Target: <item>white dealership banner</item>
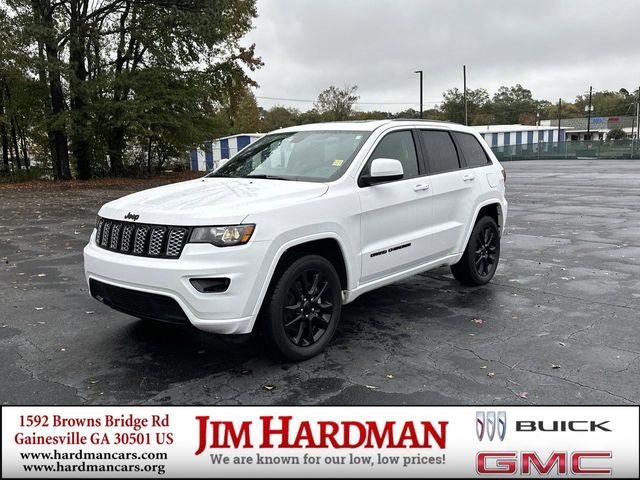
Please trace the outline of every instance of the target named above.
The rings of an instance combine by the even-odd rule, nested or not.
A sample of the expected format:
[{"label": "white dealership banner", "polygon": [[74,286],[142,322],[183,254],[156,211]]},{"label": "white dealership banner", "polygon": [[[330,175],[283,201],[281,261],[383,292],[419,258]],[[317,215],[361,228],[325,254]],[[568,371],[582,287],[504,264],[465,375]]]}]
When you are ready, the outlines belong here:
[{"label": "white dealership banner", "polygon": [[327,407],[163,407],[75,407],[3,406],[2,411],[2,476],[6,478],[65,477],[204,477],[450,477],[581,477],[638,478],[639,472],[639,407],[429,407],[391,406]]}]

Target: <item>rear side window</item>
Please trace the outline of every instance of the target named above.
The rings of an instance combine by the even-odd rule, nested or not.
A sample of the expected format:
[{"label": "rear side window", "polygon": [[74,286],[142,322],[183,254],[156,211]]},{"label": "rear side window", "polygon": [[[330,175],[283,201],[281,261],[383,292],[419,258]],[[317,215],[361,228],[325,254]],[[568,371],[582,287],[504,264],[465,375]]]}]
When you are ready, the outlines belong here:
[{"label": "rear side window", "polygon": [[402,164],[404,174],[403,179],[412,178],[418,176],[418,165],[416,151],[412,133],[409,131],[398,131],[387,134],[376,147],[370,158],[372,160],[378,158],[387,158],[399,160]]},{"label": "rear side window", "polygon": [[450,135],[447,131],[425,130],[421,130],[420,134],[429,166],[429,173],[434,174],[456,170],[460,168],[458,156],[456,148]]},{"label": "rear side window", "polygon": [[474,167],[485,166],[491,163],[485,151],[475,136],[468,134],[455,132],[454,134],[459,147],[468,167]]}]

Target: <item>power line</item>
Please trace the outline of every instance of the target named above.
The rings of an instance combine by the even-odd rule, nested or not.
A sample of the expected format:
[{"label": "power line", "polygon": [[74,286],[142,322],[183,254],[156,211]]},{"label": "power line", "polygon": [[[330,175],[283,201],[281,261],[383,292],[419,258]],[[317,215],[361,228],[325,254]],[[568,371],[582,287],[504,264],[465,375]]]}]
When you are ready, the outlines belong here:
[{"label": "power line", "polygon": [[[318,100],[288,98],[276,97],[256,96],[256,99],[266,100],[285,101],[295,102],[312,103],[316,103]],[[418,103],[413,101],[405,102],[371,102],[357,101],[356,104],[365,105],[418,105]],[[424,101],[423,103],[435,104],[439,104],[443,101]]]}]

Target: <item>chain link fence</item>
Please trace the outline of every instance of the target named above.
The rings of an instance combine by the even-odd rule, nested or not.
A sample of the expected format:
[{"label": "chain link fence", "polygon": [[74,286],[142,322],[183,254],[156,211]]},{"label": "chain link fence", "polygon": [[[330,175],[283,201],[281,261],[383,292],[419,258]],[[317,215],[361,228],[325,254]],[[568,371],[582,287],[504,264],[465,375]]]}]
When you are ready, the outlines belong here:
[{"label": "chain link fence", "polygon": [[640,143],[636,140],[625,139],[627,140],[607,140],[551,142],[543,142],[528,144],[490,147],[499,161],[535,160],[550,159],[578,159],[585,158],[618,159],[640,159]]}]

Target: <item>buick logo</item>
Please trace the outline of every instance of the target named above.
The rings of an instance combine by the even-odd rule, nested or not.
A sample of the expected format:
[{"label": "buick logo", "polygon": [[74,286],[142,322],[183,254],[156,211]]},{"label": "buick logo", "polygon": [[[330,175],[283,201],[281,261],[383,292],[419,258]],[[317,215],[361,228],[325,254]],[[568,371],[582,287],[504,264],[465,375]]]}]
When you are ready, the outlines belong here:
[{"label": "buick logo", "polygon": [[139,215],[138,214],[134,214],[130,212],[124,217],[125,220],[129,219],[135,221],[139,219]]},{"label": "buick logo", "polygon": [[506,411],[500,411],[496,412],[494,411],[478,411],[476,415],[476,432],[479,440],[482,441],[486,436],[490,442],[496,437],[501,441],[504,440],[506,433]]}]

